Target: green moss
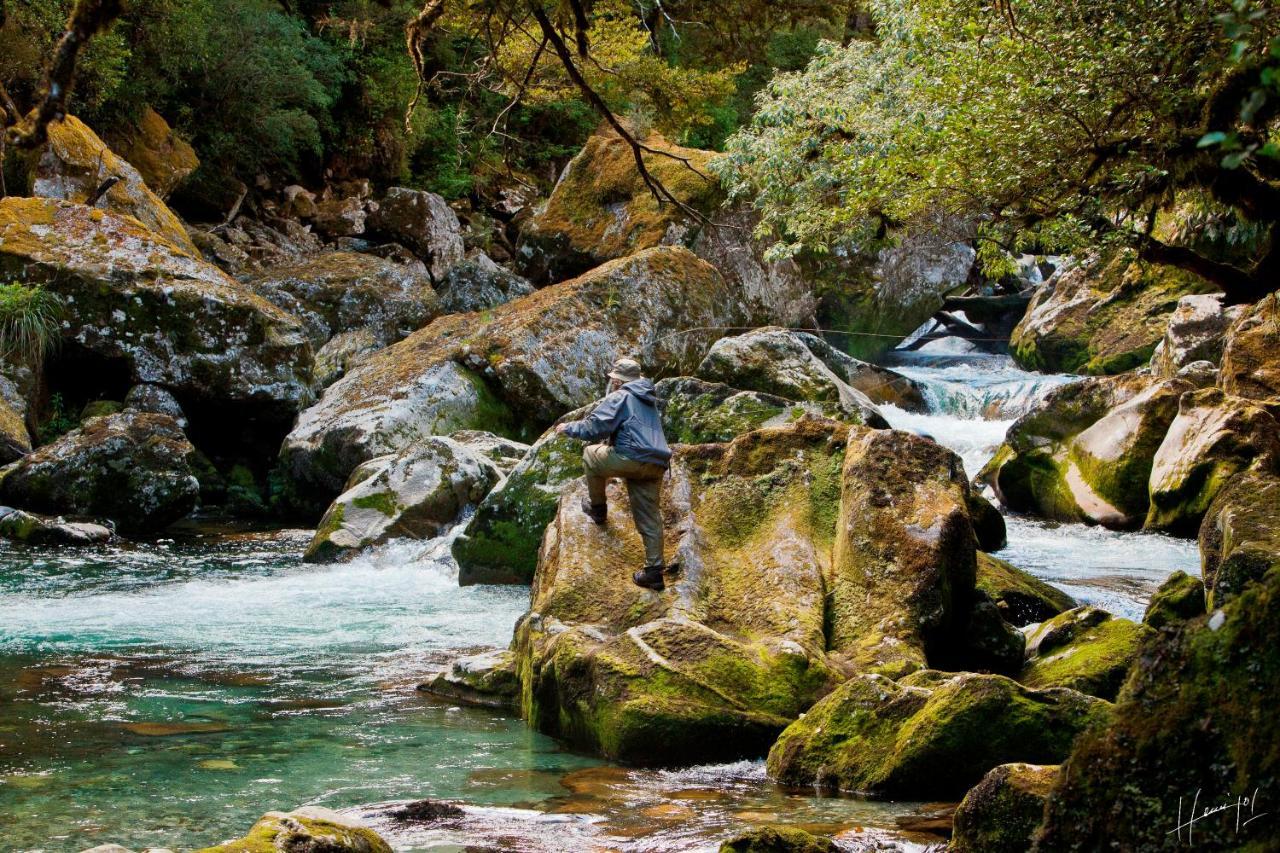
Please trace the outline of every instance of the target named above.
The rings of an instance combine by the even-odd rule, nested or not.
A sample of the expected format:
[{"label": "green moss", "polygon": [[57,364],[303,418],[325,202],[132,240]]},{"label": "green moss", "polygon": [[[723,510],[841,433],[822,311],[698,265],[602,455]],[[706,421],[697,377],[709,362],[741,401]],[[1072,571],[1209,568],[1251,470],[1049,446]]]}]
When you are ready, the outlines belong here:
[{"label": "green moss", "polygon": [[1184,621],[1204,615],[1206,608],[1205,586],[1200,579],[1179,570],[1171,575],[1152,596],[1144,614],[1143,623],[1155,629],[1176,625]]},{"label": "green moss", "polygon": [[984,776],[981,782],[966,794],[955,814],[950,853],[1024,853],[1032,848],[1033,836],[1042,819],[1046,800],[1060,769],[1054,765],[1006,764],[995,768]]},{"label": "green moss", "polygon": [[1032,688],[1067,687],[1108,700],[1115,699],[1144,639],[1151,633],[1150,627],[1112,616],[1103,611],[1085,607],[1064,613],[1044,623],[1028,640],[1033,645],[1042,638],[1034,655],[1029,658],[1017,679]]},{"label": "green moss", "polygon": [[1066,593],[994,556],[979,551],[977,565],[976,588],[985,593],[996,603],[1005,619],[1016,626],[1042,622],[1076,606],[1076,602]]},{"label": "green moss", "polygon": [[839,849],[831,839],[814,835],[799,828],[780,826],[766,826],[744,832],[724,842],[719,849],[719,853],[838,853]]},{"label": "green moss", "polygon": [[295,813],[284,815],[269,813],[257,822],[245,837],[219,845],[202,849],[196,853],[278,853],[282,850],[302,849],[340,853],[392,853],[392,848],[371,829],[346,825]]},{"label": "green moss", "polygon": [[387,491],[363,495],[356,498],[351,502],[354,506],[363,509],[372,509],[388,517],[395,517],[401,509],[394,492]]}]

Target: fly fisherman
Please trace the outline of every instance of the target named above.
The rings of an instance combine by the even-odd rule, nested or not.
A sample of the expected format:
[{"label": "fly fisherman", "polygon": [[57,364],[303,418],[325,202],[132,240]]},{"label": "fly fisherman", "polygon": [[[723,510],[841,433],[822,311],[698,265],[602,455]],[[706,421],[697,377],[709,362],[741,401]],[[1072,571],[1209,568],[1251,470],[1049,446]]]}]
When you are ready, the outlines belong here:
[{"label": "fly fisherman", "polygon": [[633,574],[633,581],[639,586],[658,591],[664,590],[663,523],[660,508],[661,483],[671,456],[664,434],[654,384],[643,376],[640,365],[631,358],[619,358],[609,373],[608,394],[585,419],[558,425],[557,433],[572,438],[592,443],[584,449],[583,458],[588,494],[581,504],[582,510],[599,526],[607,523],[606,484],[611,477],[625,479],[633,519],[645,548],[645,566]]}]

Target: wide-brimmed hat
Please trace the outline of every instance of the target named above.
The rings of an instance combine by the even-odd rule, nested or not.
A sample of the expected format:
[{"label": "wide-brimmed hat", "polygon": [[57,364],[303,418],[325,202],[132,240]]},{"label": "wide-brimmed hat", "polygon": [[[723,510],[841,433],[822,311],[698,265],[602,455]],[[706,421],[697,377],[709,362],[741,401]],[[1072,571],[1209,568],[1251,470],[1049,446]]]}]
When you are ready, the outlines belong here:
[{"label": "wide-brimmed hat", "polygon": [[626,383],[643,378],[642,369],[638,362],[632,359],[623,357],[616,360],[608,376],[613,379]]}]

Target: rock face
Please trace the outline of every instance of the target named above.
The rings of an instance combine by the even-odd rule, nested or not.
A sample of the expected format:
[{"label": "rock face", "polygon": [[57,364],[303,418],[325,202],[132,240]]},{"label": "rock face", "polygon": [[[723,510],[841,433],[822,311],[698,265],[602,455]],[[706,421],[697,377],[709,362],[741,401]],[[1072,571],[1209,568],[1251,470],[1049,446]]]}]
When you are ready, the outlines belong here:
[{"label": "rock face", "polygon": [[409,247],[426,262],[433,281],[442,282],[449,270],[464,258],[465,250],[461,226],[456,215],[442,197],[434,193],[404,188],[391,188],[387,193],[370,222],[371,230],[385,234]]},{"label": "rock face", "polygon": [[1181,298],[1170,318],[1163,337],[1153,353],[1151,361],[1152,372],[1160,378],[1172,378],[1189,365],[1203,360],[1217,366],[1221,358],[1227,330],[1243,311],[1239,306],[1224,308],[1222,294],[1192,294]]},{"label": "rock face", "polygon": [[1002,676],[965,673],[954,675],[925,671],[895,682],[878,675],[858,675],[839,687],[784,732],[768,755],[769,774],[786,786],[821,788],[891,797],[955,797],[979,781],[993,766],[1014,762],[1053,764],[1066,757],[1076,736],[1109,721],[1110,704],[1067,689],[1034,691]]},{"label": "rock face", "polygon": [[26,424],[26,401],[13,382],[4,377],[0,377],[0,465],[7,464],[30,452],[32,443]]},{"label": "rock face", "polygon": [[523,460],[530,450],[530,446],[489,432],[473,430],[462,430],[451,434],[451,438],[473,452],[493,463],[505,477]]},{"label": "rock face", "polygon": [[80,203],[93,196],[101,185],[113,177],[116,181],[98,202],[98,206],[113,213],[132,216],[144,226],[192,257],[199,258],[199,253],[180,220],[149,187],[135,168],[107,147],[90,128],[72,115],[48,124],[48,143],[38,152],[31,170],[31,195]]},{"label": "rock face", "polygon": [[514,643],[520,675],[522,713],[534,727],[616,760],[646,764],[693,763],[761,754],[780,730],[838,679],[823,633],[823,575],[829,571],[841,466],[848,427],[826,420],[804,420],[792,426],[749,433],[730,443],[679,447],[662,493],[669,552],[683,567],[662,595],[634,586],[629,574],[642,563],[642,548],[628,516],[625,490],[611,486],[609,525],[598,528],[579,510],[582,485],[567,489],[544,540],[528,614],[519,622]]},{"label": "rock face", "polygon": [[369,328],[374,347],[387,346],[427,324],[439,311],[438,301],[425,267],[419,263],[402,265],[367,254],[334,252],[275,267],[247,282],[247,287],[303,322],[313,346],[318,349],[339,333]]},{"label": "rock face", "polygon": [[698,368],[698,376],[747,391],[754,391],[799,401],[816,401],[839,404],[845,418],[879,428],[887,428],[888,424],[867,396],[851,387],[816,355],[806,341],[795,333],[780,328],[766,328],[716,341]]},{"label": "rock face", "polygon": [[1059,774],[1057,765],[1005,764],[992,769],[978,784],[967,793],[955,813],[953,834],[947,853],[1024,853],[1031,849],[1034,834],[1043,819],[1044,807],[1050,791]]},{"label": "rock face", "polygon": [[42,545],[55,544],[83,545],[104,543],[114,538],[114,533],[109,526],[95,522],[79,521],[68,521],[61,518],[42,516],[9,507],[0,507],[0,536],[8,540]]},{"label": "rock face", "polygon": [[310,395],[311,348],[299,322],[218,271],[129,219],[71,203],[46,199],[9,197],[0,200],[0,273],[39,283],[61,296],[68,309],[63,335],[103,359],[124,361],[134,381],[161,384],[188,400],[255,403],[286,414],[296,410]]},{"label": "rock face", "polygon": [[244,838],[206,848],[196,853],[258,853],[262,851],[278,851],[282,853],[383,853],[392,853],[392,848],[372,830],[357,820],[322,807],[308,806],[289,812],[268,812],[255,824]]},{"label": "rock face", "polygon": [[1252,471],[1235,477],[1221,490],[1203,519],[1199,534],[1204,584],[1214,607],[1220,607],[1246,588],[1250,582],[1260,580],[1280,564],[1280,527],[1276,520],[1280,515],[1280,478],[1274,474]]},{"label": "rock face", "polygon": [[482,252],[475,256],[461,261],[452,266],[439,285],[440,306],[443,313],[459,313],[479,311],[490,309],[533,292],[533,287],[527,280],[500,266]]},{"label": "rock face", "polygon": [[1215,387],[1183,396],[1176,415],[1154,456],[1150,477],[1150,509],[1146,519],[1146,528],[1192,535],[1198,530],[1202,518],[1220,489],[1236,473],[1251,468],[1262,471],[1274,470],[1280,462],[1280,425],[1269,411],[1244,399],[1231,397]]},{"label": "rock face", "polygon": [[1213,288],[1193,275],[1169,267],[1143,264],[1124,252],[1107,252],[1058,271],[1034,296],[1021,323],[1014,330],[1009,346],[1016,361],[1025,368],[1050,372],[1070,372],[1103,375],[1116,374],[1147,363],[1163,337],[1179,300],[1186,295],[1207,293]]},{"label": "rock face", "polygon": [[1115,698],[1143,642],[1151,633],[1149,627],[1116,617],[1098,608],[1084,606],[1063,613],[1030,630],[1027,639],[1027,661],[1017,679],[1022,683],[1033,688],[1066,687],[1107,700]]},{"label": "rock face", "polygon": [[[1049,799],[1037,851],[1170,850],[1188,842],[1187,820],[1197,791],[1201,792],[1198,809],[1230,803],[1230,808],[1194,822],[1195,849],[1223,851],[1275,849],[1280,842],[1280,823],[1265,816],[1246,825],[1242,822],[1271,810],[1280,792],[1280,719],[1271,703],[1280,683],[1280,571],[1273,568],[1263,577],[1248,584],[1210,614],[1161,631],[1147,641],[1117,703],[1112,725],[1085,734],[1077,743]],[[1248,798],[1237,823],[1236,797]]]},{"label": "rock face", "polygon": [[200,166],[200,162],[193,148],[176,134],[162,116],[148,105],[137,120],[110,137],[111,146],[137,170],[149,188],[162,198],[167,198],[175,188]]},{"label": "rock face", "polygon": [[577,279],[542,290],[494,309],[491,315],[455,315],[439,319],[400,342],[370,356],[328,389],[316,405],[302,413],[280,452],[284,470],[297,492],[328,499],[337,493],[355,466],[377,455],[398,451],[429,435],[449,434],[459,429],[479,429],[513,435],[517,425],[540,427],[560,413],[595,400],[604,388],[607,371],[617,357],[631,354],[656,375],[687,373],[701,360],[717,333],[713,330],[671,335],[671,330],[738,324],[742,310],[724,280],[711,267],[682,248],[656,248],[605,265]]},{"label": "rock face", "polygon": [[21,459],[0,479],[0,499],[37,512],[107,517],[127,531],[159,530],[189,513],[195,507],[200,488],[190,466],[195,451],[173,419],[165,415],[131,412],[90,419],[80,427]]},{"label": "rock face", "polygon": [[178,401],[169,391],[158,385],[144,383],[133,386],[126,395],[124,402],[124,410],[146,412],[166,415],[174,419],[180,429],[187,427],[187,419]]},{"label": "rock face", "polygon": [[987,594],[998,607],[1004,619],[1011,624],[1019,627],[1048,620],[1059,614],[1076,607],[1076,603],[1069,595],[998,558],[979,551],[977,565],[976,588]]},{"label": "rock face", "polygon": [[1146,515],[1152,462],[1177,411],[1180,396],[1194,386],[1182,378],[1155,382],[1149,377],[1131,374],[1099,378],[1060,387],[1049,394],[1037,409],[1023,416],[1010,427],[1005,442],[977,479],[991,485],[1002,503],[1011,509],[1036,513],[1063,521],[1089,521],[1120,528],[1138,527]]},{"label": "rock face", "polygon": [[1228,331],[1221,362],[1220,387],[1229,394],[1256,400],[1280,398],[1280,302],[1274,293],[1242,314]]},{"label": "rock face", "polygon": [[303,558],[310,562],[329,562],[354,556],[359,550],[399,537],[427,540],[441,534],[468,508],[476,506],[502,477],[495,465],[449,438],[434,437],[394,455],[375,458],[355,469],[345,490],[327,510]]}]

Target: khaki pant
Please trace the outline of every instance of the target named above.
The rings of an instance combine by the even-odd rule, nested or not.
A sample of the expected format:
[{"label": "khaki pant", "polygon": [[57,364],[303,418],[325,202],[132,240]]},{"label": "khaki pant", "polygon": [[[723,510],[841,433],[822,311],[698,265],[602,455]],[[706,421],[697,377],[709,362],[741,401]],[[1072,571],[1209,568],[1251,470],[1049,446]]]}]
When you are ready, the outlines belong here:
[{"label": "khaki pant", "polygon": [[583,459],[590,502],[597,507],[606,505],[606,485],[608,480],[615,477],[625,479],[633,520],[644,545],[646,566],[664,566],[663,537],[663,523],[660,508],[660,491],[665,469],[659,465],[634,461],[618,454],[610,445],[598,444],[585,447]]}]

